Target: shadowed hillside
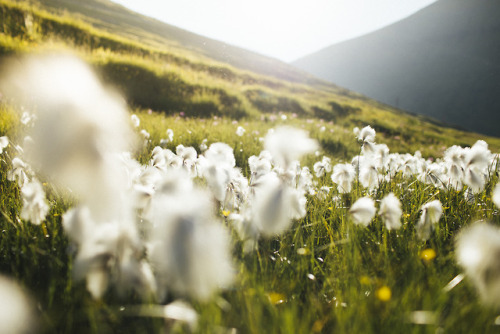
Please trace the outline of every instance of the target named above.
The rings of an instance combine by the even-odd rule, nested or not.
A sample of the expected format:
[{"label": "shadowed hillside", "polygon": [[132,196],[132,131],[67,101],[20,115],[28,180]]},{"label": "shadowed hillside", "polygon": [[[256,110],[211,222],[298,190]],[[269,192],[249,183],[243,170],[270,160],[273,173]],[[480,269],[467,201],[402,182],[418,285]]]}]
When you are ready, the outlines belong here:
[{"label": "shadowed hillside", "polygon": [[497,125],[500,120],[500,65],[498,61],[500,57],[500,2],[492,1],[440,0],[432,5],[399,22],[370,34],[326,48],[318,52],[295,61],[294,65],[320,77],[388,104],[412,112],[427,115],[466,129],[500,137],[500,131]]}]

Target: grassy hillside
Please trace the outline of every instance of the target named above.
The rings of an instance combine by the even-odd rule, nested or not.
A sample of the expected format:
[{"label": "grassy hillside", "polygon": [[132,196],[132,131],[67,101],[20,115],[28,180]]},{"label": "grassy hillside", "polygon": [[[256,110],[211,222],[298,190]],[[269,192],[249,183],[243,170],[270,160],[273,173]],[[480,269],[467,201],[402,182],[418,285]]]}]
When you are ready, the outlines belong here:
[{"label": "grassy hillside", "polygon": [[[456,142],[466,145],[474,143],[480,136],[447,128],[426,119],[409,115],[333,85],[315,80],[310,84],[286,81],[241,69],[203,57],[195,57],[191,51],[173,51],[168,48],[153,47],[151,43],[142,43],[96,28],[71,15],[69,11],[62,15],[51,14],[38,6],[2,1],[0,5],[1,30],[0,41],[0,52],[4,55],[51,49],[69,48],[95,65],[105,79],[121,91],[131,106],[161,111],[170,114],[182,112],[187,116],[208,117],[213,116],[267,118],[282,112],[304,119],[311,118],[320,118],[348,129],[369,124],[375,127],[388,143],[394,143],[393,149],[411,151],[419,149],[426,155],[437,155],[441,153],[442,147]],[[489,139],[490,145],[497,148],[497,139]],[[310,77],[306,76],[302,82],[308,82]]]}]

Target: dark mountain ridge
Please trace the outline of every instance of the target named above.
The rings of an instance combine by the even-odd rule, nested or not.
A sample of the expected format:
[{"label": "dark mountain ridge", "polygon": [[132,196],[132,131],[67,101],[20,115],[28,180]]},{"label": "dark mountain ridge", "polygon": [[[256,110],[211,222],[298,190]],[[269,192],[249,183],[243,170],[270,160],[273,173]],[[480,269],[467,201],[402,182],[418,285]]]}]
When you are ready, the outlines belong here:
[{"label": "dark mountain ridge", "polygon": [[500,137],[500,129],[496,126],[500,120],[500,17],[500,2],[493,0],[472,1],[464,0],[440,0],[406,19],[364,36],[331,46],[296,61],[292,64],[317,76],[385,103],[408,111],[434,117],[450,124],[457,125],[466,129]]}]

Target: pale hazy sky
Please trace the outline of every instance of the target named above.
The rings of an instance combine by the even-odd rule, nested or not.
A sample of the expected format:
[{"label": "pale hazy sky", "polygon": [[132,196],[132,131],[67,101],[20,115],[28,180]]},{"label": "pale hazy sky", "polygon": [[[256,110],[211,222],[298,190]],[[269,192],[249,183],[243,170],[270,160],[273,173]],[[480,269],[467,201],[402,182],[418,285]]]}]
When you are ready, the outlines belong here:
[{"label": "pale hazy sky", "polygon": [[404,18],[437,0],[255,0],[251,1],[229,0],[112,0],[133,10],[195,33],[212,38],[286,61],[291,61],[338,42],[359,36]]}]

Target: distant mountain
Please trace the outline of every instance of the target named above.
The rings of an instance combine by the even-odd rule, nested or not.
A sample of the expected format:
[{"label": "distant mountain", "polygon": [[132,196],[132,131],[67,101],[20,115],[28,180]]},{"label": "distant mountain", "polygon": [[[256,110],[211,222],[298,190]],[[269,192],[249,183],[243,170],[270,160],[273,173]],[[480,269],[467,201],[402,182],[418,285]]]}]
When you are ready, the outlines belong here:
[{"label": "distant mountain", "polygon": [[403,20],[367,35],[331,46],[293,62],[295,66],[344,87],[358,92],[395,107],[415,113],[423,114],[466,129],[500,137],[500,0],[440,0]]},{"label": "distant mountain", "polygon": [[50,8],[57,12],[68,12],[72,15],[79,14],[81,19],[98,28],[136,40],[173,51],[178,50],[184,55],[186,51],[190,52],[196,57],[202,56],[220,62],[226,63],[238,68],[295,82],[319,82],[316,78],[286,63],[270,57],[265,56],[206,37],[199,35],[163,22],[134,12],[121,5],[108,0],[30,0],[43,4],[44,8]]}]

